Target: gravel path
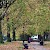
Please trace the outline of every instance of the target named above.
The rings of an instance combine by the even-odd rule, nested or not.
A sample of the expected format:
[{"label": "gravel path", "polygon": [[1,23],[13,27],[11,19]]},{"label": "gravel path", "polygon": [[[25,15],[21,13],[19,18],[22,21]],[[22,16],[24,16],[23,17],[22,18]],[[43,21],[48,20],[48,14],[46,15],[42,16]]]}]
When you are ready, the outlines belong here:
[{"label": "gravel path", "polygon": [[47,50],[47,49],[40,45],[39,44],[38,42],[34,42],[34,43],[29,44],[30,47],[31,45],[34,49],[35,50]]},{"label": "gravel path", "polygon": [[50,47],[49,49],[44,47],[44,46],[39,45],[39,43],[37,42],[32,42],[28,44],[29,48],[30,49],[23,49],[26,50],[50,50]]}]

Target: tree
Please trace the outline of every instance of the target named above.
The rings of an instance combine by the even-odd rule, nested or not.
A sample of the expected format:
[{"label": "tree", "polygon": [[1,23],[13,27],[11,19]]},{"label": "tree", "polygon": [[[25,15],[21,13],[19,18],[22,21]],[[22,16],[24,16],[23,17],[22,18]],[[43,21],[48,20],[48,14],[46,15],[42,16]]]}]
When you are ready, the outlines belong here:
[{"label": "tree", "polygon": [[10,42],[11,42],[10,33],[10,27],[9,18],[7,16],[7,41]]},{"label": "tree", "polygon": [[[17,20],[16,17],[18,17],[20,19],[20,22],[18,23],[17,21],[16,24],[13,25],[17,25],[18,24],[19,25],[19,23],[20,23],[21,26],[20,28],[17,26],[19,29],[22,28],[22,25],[21,24],[25,23],[25,21],[27,21],[26,23],[28,24],[25,26],[25,29],[27,29],[28,30],[28,34],[29,32],[33,34],[35,33],[35,34],[43,34],[44,31],[47,29],[49,29],[50,30],[49,27],[50,27],[50,17],[49,17],[50,16],[50,9],[49,8],[50,1],[48,0],[47,1],[45,0],[45,3],[43,3],[43,0],[30,0],[28,1],[28,0],[16,0],[16,2],[9,8],[9,12],[8,13],[10,14],[8,15],[12,19],[13,16],[14,21],[13,22],[15,22],[15,20]],[[22,31],[21,32],[19,31],[20,33],[22,33]],[[47,1],[49,1],[48,3]],[[27,32],[26,30],[25,32]],[[32,1],[30,2],[30,1]],[[29,27],[27,28],[27,27]],[[28,29],[30,29],[28,30]],[[21,23],[20,23],[21,22]],[[13,27],[13,26],[12,26]],[[13,30],[13,29],[12,29]],[[16,29],[15,29],[16,30]],[[21,29],[22,30],[22,29]],[[30,31],[29,31],[30,30]]]},{"label": "tree", "polygon": [[[15,31],[16,27],[14,23],[12,21],[12,29],[13,33],[12,31],[13,37],[12,35],[13,41],[16,41]],[[15,26],[15,27],[14,28],[14,26]]]},{"label": "tree", "polygon": [[[0,43],[3,43],[3,39],[2,35],[1,24],[2,19],[4,18],[7,13],[8,8],[13,4],[15,0],[10,1],[12,0],[0,0],[0,11],[1,9],[0,14]],[[3,10],[3,11],[2,12],[2,10]]]}]

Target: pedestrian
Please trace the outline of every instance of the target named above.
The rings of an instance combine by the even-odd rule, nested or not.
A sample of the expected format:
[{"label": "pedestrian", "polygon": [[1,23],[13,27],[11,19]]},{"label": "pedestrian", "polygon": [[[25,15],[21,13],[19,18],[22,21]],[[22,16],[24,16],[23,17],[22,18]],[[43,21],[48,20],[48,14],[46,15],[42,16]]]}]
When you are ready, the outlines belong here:
[{"label": "pedestrian", "polygon": [[29,36],[28,43],[30,43],[31,39]]},{"label": "pedestrian", "polygon": [[40,45],[43,45],[43,36],[40,36]]}]

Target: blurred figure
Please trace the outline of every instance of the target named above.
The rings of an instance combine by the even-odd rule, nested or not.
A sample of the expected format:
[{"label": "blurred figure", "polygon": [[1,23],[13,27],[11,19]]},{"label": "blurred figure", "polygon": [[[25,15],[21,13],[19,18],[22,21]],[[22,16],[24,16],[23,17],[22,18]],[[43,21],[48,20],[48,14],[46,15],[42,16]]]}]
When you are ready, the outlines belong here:
[{"label": "blurred figure", "polygon": [[31,42],[31,38],[29,36],[28,41],[29,44]]},{"label": "blurred figure", "polygon": [[41,34],[40,39],[40,45],[43,45],[44,41],[43,43],[43,36]]}]

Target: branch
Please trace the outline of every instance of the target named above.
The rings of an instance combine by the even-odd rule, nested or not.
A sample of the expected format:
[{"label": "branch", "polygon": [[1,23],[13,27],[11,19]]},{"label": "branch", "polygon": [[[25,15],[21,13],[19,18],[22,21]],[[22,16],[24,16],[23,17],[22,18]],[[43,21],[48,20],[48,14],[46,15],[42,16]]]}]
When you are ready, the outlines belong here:
[{"label": "branch", "polygon": [[8,7],[7,6],[4,12],[3,12],[0,18],[1,21],[7,13],[8,8],[17,0],[12,0],[14,1],[11,1]]}]

